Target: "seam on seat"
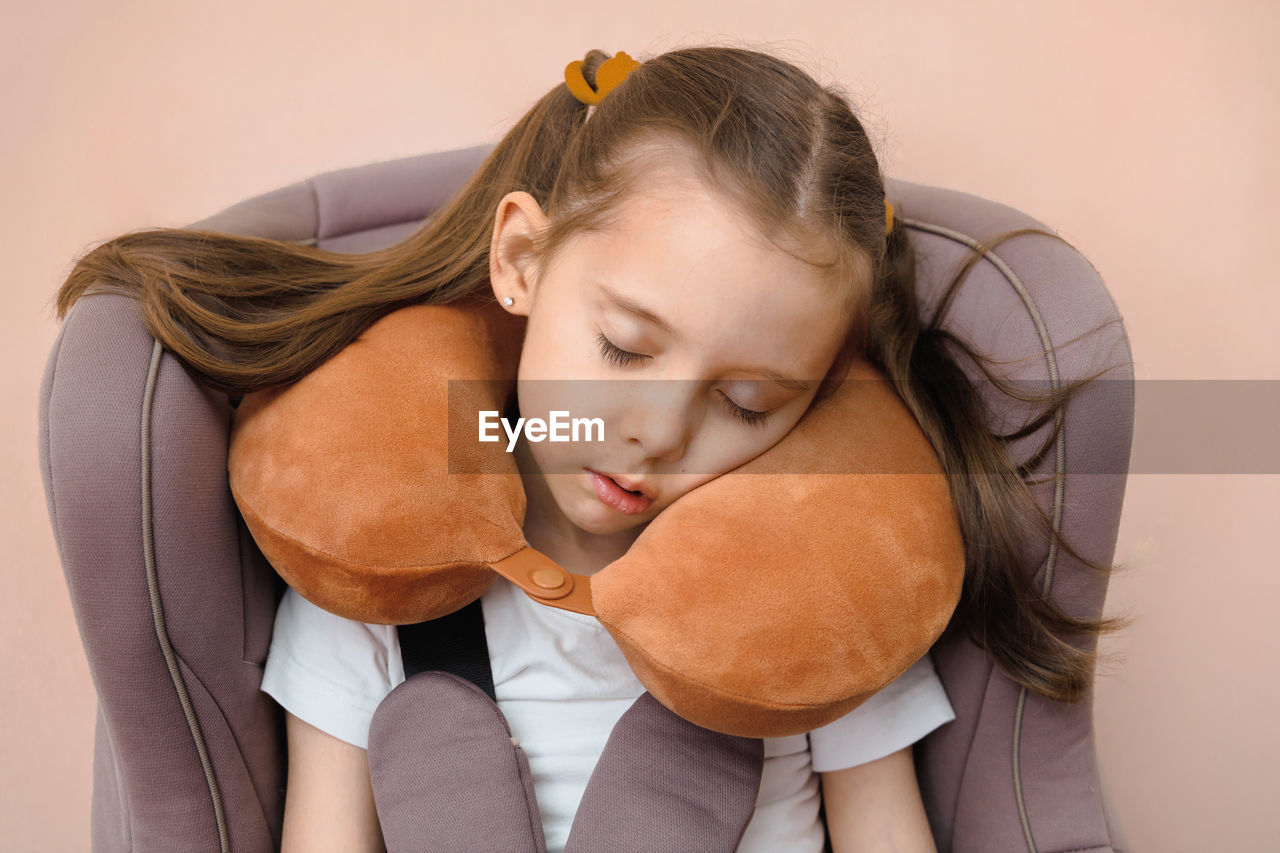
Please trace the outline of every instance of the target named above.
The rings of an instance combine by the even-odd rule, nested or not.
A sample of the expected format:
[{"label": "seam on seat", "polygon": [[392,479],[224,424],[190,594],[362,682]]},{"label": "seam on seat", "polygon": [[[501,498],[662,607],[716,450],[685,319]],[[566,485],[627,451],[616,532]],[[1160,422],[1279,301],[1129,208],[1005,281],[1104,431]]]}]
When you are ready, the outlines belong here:
[{"label": "seam on seat", "polygon": [[53,478],[53,467],[52,463],[53,453],[51,440],[52,434],[50,411],[56,387],[57,371],[61,356],[61,349],[65,338],[66,330],[72,320],[79,300],[71,306],[62,330],[57,339],[52,357],[52,367],[48,389],[48,396],[43,402],[46,408],[46,415],[44,427],[44,456],[40,461],[42,466],[47,466],[49,474],[49,508],[55,542],[62,565],[67,566],[63,552],[60,531],[57,521],[56,498],[56,490]]},{"label": "seam on seat", "polygon": [[[1042,315],[1035,301],[1007,262],[992,250],[985,250],[980,254],[995,266],[1017,293],[1034,324],[1041,343],[1052,388],[1055,393],[1061,389],[1056,354]],[[1062,413],[1060,408],[1055,414],[1054,423],[1058,433],[1055,443],[1055,480],[1052,513],[1052,531],[1042,592],[1048,598],[1052,588],[1057,552],[1057,537],[1060,533],[1063,510],[1065,455],[1065,430],[1062,426]],[[1020,684],[1012,738],[1012,774],[1018,811],[1029,853],[1039,853],[1032,833],[1021,783],[1020,758],[1020,743],[1025,706],[1028,688]],[[958,242],[976,252],[979,244],[972,238],[946,227],[905,218],[904,225]]]},{"label": "seam on seat", "polygon": [[158,588],[151,509],[150,454],[150,415],[162,350],[160,342],[155,339],[145,387],[141,420],[142,535],[146,575],[155,630],[164,658],[198,752],[209,789],[219,835],[221,853],[230,853],[228,829],[220,791],[210,760],[202,731],[199,725],[169,639]]},{"label": "seam on seat", "polygon": [[315,215],[315,233],[309,239],[301,241],[307,245],[318,246],[323,232],[322,213],[318,189],[316,185],[315,177],[308,178],[305,182],[311,193]]},{"label": "seam on seat", "polygon": [[323,175],[310,177],[305,181],[311,191],[315,213],[315,228],[314,241],[311,245],[319,246],[320,240],[327,240],[332,236],[326,233],[325,211],[321,193],[316,180]]},{"label": "seam on seat", "polygon": [[[246,582],[246,575],[251,559],[246,553],[247,548],[241,528],[242,519],[233,507],[236,542],[237,565],[240,582],[240,590],[241,608],[242,614],[240,662],[263,670],[264,665],[247,659],[249,640],[250,621],[247,607],[245,607],[246,593],[248,586]],[[230,418],[234,419],[234,409],[232,409]]]},{"label": "seam on seat", "polygon": [[231,745],[234,749],[250,785],[249,789],[255,794],[254,803],[258,808],[258,814],[262,816],[263,828],[269,827],[270,823],[267,817],[265,808],[259,795],[256,780],[249,769],[250,765],[243,745],[227,712],[208,685],[204,683],[199,674],[191,665],[175,653],[175,659],[181,671],[185,669],[184,682],[189,685],[188,691],[197,690],[204,697],[215,716],[213,720],[214,728],[219,721],[225,728]]}]

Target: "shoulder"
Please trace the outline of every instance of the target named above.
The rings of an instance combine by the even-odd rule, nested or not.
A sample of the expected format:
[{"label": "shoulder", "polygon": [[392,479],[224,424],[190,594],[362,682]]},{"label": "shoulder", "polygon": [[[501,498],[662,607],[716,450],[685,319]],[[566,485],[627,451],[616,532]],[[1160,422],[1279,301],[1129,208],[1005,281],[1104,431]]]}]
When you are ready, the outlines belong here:
[{"label": "shoulder", "polygon": [[391,652],[400,653],[395,626],[364,623],[344,618],[314,604],[289,587],[279,603],[273,630],[271,656],[282,652],[303,659],[315,661],[335,659],[353,662],[374,660],[385,667]]},{"label": "shoulder", "polygon": [[385,696],[404,679],[396,627],[351,621],[317,606],[289,588],[279,604],[261,687],[285,708],[307,722],[342,739],[363,747],[372,714]]},{"label": "shoulder", "polygon": [[927,652],[899,676],[846,715],[809,733],[814,770],[818,772],[832,771],[882,758],[909,746],[938,727],[955,719],[954,711]]}]

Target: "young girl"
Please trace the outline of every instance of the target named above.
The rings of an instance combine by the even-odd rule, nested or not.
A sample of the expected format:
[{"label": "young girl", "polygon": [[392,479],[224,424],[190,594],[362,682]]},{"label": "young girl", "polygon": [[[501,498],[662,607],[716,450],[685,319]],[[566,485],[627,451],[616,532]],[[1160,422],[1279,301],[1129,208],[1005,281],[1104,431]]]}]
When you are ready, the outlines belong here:
[{"label": "young girl", "polygon": [[[103,245],[82,259],[58,295],[60,315],[91,286],[124,290],[147,302],[147,328],[203,384],[237,394],[294,381],[322,363],[389,311],[417,302],[450,303],[482,291],[528,320],[519,369],[519,416],[548,418],[550,410],[573,410],[547,379],[665,379],[654,383],[596,383],[591,408],[608,426],[605,443],[517,443],[516,458],[528,503],[524,531],[528,543],[574,573],[591,575],[624,554],[649,522],[684,493],[762,453],[785,436],[815,400],[832,390],[853,357],[866,357],[892,380],[943,461],[966,543],[966,578],[955,620],[1012,678],[1046,697],[1075,702],[1093,676],[1094,654],[1057,636],[1114,630],[1119,620],[1077,621],[1043,597],[1015,556],[1028,516],[1054,534],[996,436],[984,430],[978,397],[944,344],[981,359],[940,327],[951,290],[928,327],[919,322],[911,245],[885,194],[884,177],[863,128],[840,91],[763,52],[725,47],[677,49],[641,62],[592,50],[516,124],[457,195],[409,238],[385,250],[352,256],[276,241],[179,230],[135,232]],[[935,850],[915,775],[911,744],[955,716],[928,655],[844,718],[803,735],[767,739],[758,805],[738,848],[744,851],[821,851],[828,831],[835,851]],[[370,720],[381,699],[405,678],[395,627],[348,621],[314,606],[289,589],[280,604],[262,686],[286,711],[289,761],[283,851],[381,850],[366,753]],[[615,722],[643,691],[608,632],[592,617],[541,605],[499,576],[481,600],[497,702],[529,759],[549,852],[563,849],[582,792]],[[1053,417],[1082,381],[1056,394],[1033,429]]]}]

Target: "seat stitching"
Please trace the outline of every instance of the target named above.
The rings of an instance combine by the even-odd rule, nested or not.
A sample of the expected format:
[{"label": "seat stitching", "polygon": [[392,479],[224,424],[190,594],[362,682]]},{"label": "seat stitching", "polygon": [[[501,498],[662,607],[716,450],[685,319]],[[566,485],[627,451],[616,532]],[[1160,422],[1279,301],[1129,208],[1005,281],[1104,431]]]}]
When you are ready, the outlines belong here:
[{"label": "seat stitching", "polygon": [[[1061,388],[1056,354],[1043,318],[1035,301],[1007,262],[993,250],[984,250],[981,254],[1000,272],[1017,293],[1035,326],[1044,354],[1052,388],[1056,392]],[[1056,540],[1060,532],[1063,509],[1065,456],[1065,430],[1062,426],[1062,414],[1060,409],[1055,412],[1055,427],[1058,431],[1055,447],[1055,480],[1052,519],[1053,537],[1051,537],[1042,592],[1046,597],[1050,596],[1055,571],[1057,551]],[[1020,685],[1012,738],[1012,774],[1018,811],[1029,853],[1037,853],[1021,783],[1020,760],[1020,739],[1027,692],[1026,685]],[[904,219],[905,226],[953,240],[977,252],[977,241],[952,229],[911,219]],[[965,762],[966,767],[970,752],[966,753]],[[994,674],[994,666],[988,676]]]},{"label": "seat stitching", "polygon": [[158,370],[163,350],[160,342],[155,339],[143,399],[141,418],[141,447],[142,535],[146,576],[155,632],[197,750],[209,789],[220,841],[220,853],[230,853],[229,835],[221,794],[208,752],[205,740],[176,660],[168,635],[158,586],[152,513],[150,470],[150,417]]}]

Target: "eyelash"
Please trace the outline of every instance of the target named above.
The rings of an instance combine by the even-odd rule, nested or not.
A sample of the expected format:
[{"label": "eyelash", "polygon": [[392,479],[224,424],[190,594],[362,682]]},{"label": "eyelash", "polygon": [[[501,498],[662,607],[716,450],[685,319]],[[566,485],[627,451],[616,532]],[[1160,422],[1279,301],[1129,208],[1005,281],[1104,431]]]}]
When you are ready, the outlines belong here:
[{"label": "eyelash", "polygon": [[[620,349],[605,337],[603,333],[598,333],[597,340],[602,356],[616,365],[625,366],[644,360],[649,357]],[[770,415],[768,411],[762,412],[746,409],[738,405],[720,391],[719,393],[730,412],[742,422],[754,427],[762,427]]]}]

